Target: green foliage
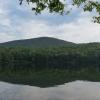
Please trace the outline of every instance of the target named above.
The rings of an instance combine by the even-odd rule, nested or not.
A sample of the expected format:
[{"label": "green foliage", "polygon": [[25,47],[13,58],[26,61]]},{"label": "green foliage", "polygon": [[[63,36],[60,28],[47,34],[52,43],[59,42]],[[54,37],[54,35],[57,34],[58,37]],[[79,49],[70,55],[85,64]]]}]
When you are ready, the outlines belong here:
[{"label": "green foliage", "polygon": [[[59,0],[25,0],[29,3],[28,4],[32,3],[34,6],[33,5],[32,10],[34,10],[36,14],[41,13],[41,11],[46,10],[44,9],[49,8],[49,11],[52,12],[57,12],[58,14],[58,12],[62,14],[64,9],[64,4]],[[23,1],[23,0],[19,0],[20,2],[21,5]]]},{"label": "green foliage", "polygon": [[5,81],[24,84],[34,85],[42,87],[52,86],[62,84],[70,81],[79,80],[85,80],[96,81],[100,81],[100,44],[98,43],[90,43],[88,44],[78,44],[72,45],[68,47],[54,47],[42,48],[24,47],[14,47],[7,46],[9,47],[3,46],[1,46],[0,49],[0,80]]},{"label": "green foliage", "polygon": [[68,47],[52,47],[44,48],[20,47],[0,47],[0,70],[5,70],[9,69],[14,70],[30,70],[35,69],[33,70],[50,69],[66,69],[79,70],[83,68],[100,68],[100,44],[98,43],[92,43],[88,44],[78,44],[72,45]]},{"label": "green foliage", "polygon": [[38,14],[45,10],[46,9],[47,11],[48,9],[50,13],[54,13],[53,12],[55,13],[64,14],[69,12],[70,10],[69,11],[68,6],[69,4],[66,2],[69,1],[70,3],[70,5],[75,6],[80,7],[85,11],[89,11],[90,12],[95,11],[95,14],[93,18],[94,18],[94,22],[100,23],[100,1],[98,0],[92,0],[94,1],[90,0],[63,0],[65,1],[61,0],[63,1],[59,0],[19,0],[21,5],[23,1],[29,2],[27,3],[29,4],[33,4],[32,10],[35,11],[36,14]]}]

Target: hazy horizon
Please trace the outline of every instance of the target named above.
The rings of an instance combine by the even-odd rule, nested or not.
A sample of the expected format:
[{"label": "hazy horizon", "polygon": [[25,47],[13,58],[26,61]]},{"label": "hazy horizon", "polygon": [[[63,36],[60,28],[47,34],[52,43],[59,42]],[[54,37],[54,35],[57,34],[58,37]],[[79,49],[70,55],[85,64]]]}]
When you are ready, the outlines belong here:
[{"label": "hazy horizon", "polygon": [[59,38],[47,36],[42,36],[38,37],[30,38],[19,39],[11,40],[4,42],[0,42],[0,43],[4,43],[16,41],[25,40],[33,39],[40,38],[52,38],[60,40],[63,40],[67,42],[70,42],[78,44],[87,43],[100,43],[100,42],[80,42],[80,43],[69,41]]}]

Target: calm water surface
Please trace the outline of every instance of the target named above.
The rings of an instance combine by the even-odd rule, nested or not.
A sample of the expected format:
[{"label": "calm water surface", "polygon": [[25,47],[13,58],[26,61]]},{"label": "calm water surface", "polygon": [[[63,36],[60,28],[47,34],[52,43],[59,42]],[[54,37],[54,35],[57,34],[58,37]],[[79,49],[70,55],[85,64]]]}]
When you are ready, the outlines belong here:
[{"label": "calm water surface", "polygon": [[32,86],[24,85],[16,85],[3,82],[0,82],[0,100],[100,100],[100,83],[98,82],[94,82],[78,81],[74,81],[76,82],[65,83],[67,84],[56,86],[57,87],[41,88]]}]

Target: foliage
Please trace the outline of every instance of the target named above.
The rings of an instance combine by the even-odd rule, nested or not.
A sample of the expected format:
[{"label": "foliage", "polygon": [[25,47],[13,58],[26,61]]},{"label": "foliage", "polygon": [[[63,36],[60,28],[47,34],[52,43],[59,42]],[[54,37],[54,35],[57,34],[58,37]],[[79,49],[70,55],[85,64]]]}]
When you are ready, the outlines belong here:
[{"label": "foliage", "polygon": [[79,80],[85,80],[96,81],[100,81],[100,44],[98,43],[90,43],[88,44],[78,44],[72,45],[69,47],[51,47],[45,48],[19,47],[11,47],[1,46],[0,49],[0,80],[5,81],[16,83],[26,84],[38,86],[43,87],[52,86],[62,84],[70,81]]},{"label": "foliage", "polygon": [[0,50],[0,70],[10,69],[13,70],[30,70],[35,69],[33,70],[50,69],[68,69],[79,70],[83,68],[100,68],[100,44],[96,43],[98,44],[92,43],[94,44],[89,43],[91,44],[76,44],[69,47],[52,47],[44,48],[20,47],[1,47]]},{"label": "foliage", "polygon": [[92,11],[94,12],[95,10],[95,14],[93,18],[94,18],[94,22],[100,23],[100,1],[98,0],[19,0],[21,5],[23,2],[23,1],[27,1],[29,3],[27,4],[32,4],[33,7],[32,8],[33,12],[34,10],[36,14],[40,13],[46,9],[47,11],[48,9],[50,13],[56,12],[54,13],[64,14],[65,12],[69,13],[70,10],[68,8],[69,5],[74,6],[80,7],[83,8],[84,12],[85,11],[93,12]]}]

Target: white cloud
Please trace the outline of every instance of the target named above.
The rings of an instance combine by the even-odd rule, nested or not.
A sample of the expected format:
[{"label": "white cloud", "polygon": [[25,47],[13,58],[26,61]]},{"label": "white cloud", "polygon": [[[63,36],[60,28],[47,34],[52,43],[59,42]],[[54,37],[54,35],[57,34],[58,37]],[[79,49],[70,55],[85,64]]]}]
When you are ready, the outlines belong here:
[{"label": "white cloud", "polygon": [[[64,25],[60,27],[62,31],[62,35],[60,36],[59,37],[65,40],[67,40],[72,41],[77,43],[84,42],[95,42],[99,41],[100,43],[100,37],[99,39],[100,35],[100,25],[99,24],[95,24],[90,22],[87,21],[89,20],[84,19],[80,21],[80,18],[78,23],[77,21],[76,25],[75,23],[65,24]],[[85,22],[86,21],[88,22]]]},{"label": "white cloud", "polygon": [[55,34],[54,33],[58,31],[58,28],[56,26],[52,26],[48,24],[48,23],[44,21],[33,20],[27,23],[28,22],[26,22],[21,25],[21,27],[18,27],[17,30],[21,32],[23,34],[23,38],[31,38],[41,36],[54,36]]},{"label": "white cloud", "polygon": [[42,36],[46,36],[55,37],[69,41],[76,42],[76,43],[85,42],[95,42],[99,41],[100,43],[100,38],[99,40],[100,34],[100,25],[92,22],[91,21],[88,12],[85,16],[82,12],[77,20],[70,23],[66,23],[68,22],[62,24],[56,25],[52,25],[44,21],[34,20],[33,18],[32,22],[30,19],[30,22],[26,23],[28,22],[23,23],[20,28],[19,26],[17,29],[17,30],[21,32],[23,34],[22,37],[23,38],[32,38]]},{"label": "white cloud", "polygon": [[0,3],[0,25],[6,26],[10,26],[11,22],[9,17],[8,14],[8,9],[6,9],[6,6],[7,2],[3,1],[5,2],[1,1],[2,2],[4,3]]},{"label": "white cloud", "polygon": [[[49,22],[49,18],[48,20],[37,19],[33,19],[35,18],[29,20],[28,22],[24,21],[25,22],[20,22],[20,24],[14,26],[10,23],[12,22],[10,19],[11,16],[8,15],[8,11],[3,4],[0,4],[0,25],[2,25],[7,27],[10,28],[6,30],[9,30],[11,32],[10,34],[5,32],[0,32],[0,42],[4,42],[16,39],[33,38],[43,36],[47,36],[54,37],[78,43],[83,42],[95,42],[99,41],[100,43],[100,25],[95,23],[91,22],[91,15],[88,13],[80,13],[80,15],[76,18],[78,19],[68,22],[67,22],[65,18],[65,22],[58,25],[59,24],[52,24]],[[47,13],[44,13],[44,17],[48,16]],[[18,34],[12,33],[14,32],[18,32]],[[20,7],[17,9],[22,10]],[[74,9],[74,10],[77,14],[76,9]],[[59,21],[59,19],[55,19],[58,20],[56,21],[55,22]],[[22,19],[18,20],[21,21],[21,20]],[[53,17],[52,19],[54,20]],[[9,10],[11,10],[10,8]]]},{"label": "white cloud", "polygon": [[3,42],[10,41],[15,39],[17,38],[13,36],[5,33],[1,33],[0,31],[0,43]]}]

